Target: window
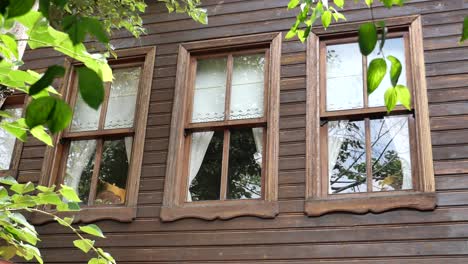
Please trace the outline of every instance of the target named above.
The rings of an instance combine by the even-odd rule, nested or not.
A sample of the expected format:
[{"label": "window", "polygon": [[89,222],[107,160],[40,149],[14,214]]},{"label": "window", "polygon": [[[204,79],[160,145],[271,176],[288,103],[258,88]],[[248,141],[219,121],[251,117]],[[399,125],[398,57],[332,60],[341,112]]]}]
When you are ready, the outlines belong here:
[{"label": "window", "polygon": [[161,214],[163,220],[169,221],[185,217],[196,217],[205,219],[228,218],[244,215],[253,215],[261,217],[274,217],[278,212],[276,200],[278,126],[279,60],[280,34],[261,35],[192,43],[182,45],[179,53],[178,72],[172,124],[173,129],[171,138],[164,202]]},{"label": "window", "polygon": [[[6,131],[0,128],[0,176],[11,176],[16,177],[18,173],[18,169],[20,156],[22,149],[22,142],[12,135]],[[23,107],[25,100],[25,96],[21,94],[15,94],[9,95],[5,100],[2,106],[0,98],[0,109],[5,112],[9,114],[12,118],[4,118],[0,117],[0,121],[6,121],[10,122],[18,119],[22,117]]]},{"label": "window", "polygon": [[308,83],[310,107],[308,111],[308,152],[307,199],[305,207],[307,215],[320,215],[332,211],[367,212],[379,212],[400,207],[427,210],[435,208],[434,181],[432,162],[427,99],[425,83],[423,54],[420,18],[411,17],[403,19],[393,19],[386,22],[390,27],[384,49],[385,54],[397,57],[403,63],[403,68],[399,83],[405,84],[410,88],[413,100],[411,110],[399,105],[388,115],[383,99],[386,88],[391,87],[389,73],[384,79],[379,88],[371,95],[367,94],[366,74],[368,65],[373,58],[380,56],[376,50],[366,58],[360,54],[356,35],[340,33],[339,29],[335,28],[335,32],[329,32],[312,36],[308,45]]},{"label": "window", "polygon": [[98,110],[90,108],[83,100],[77,88],[75,68],[82,66],[70,64],[70,81],[65,92],[67,100],[74,110],[71,126],[57,136],[55,149],[50,153],[52,160],[48,169],[52,176],[49,180],[49,184],[65,184],[75,189],[82,201],[83,210],[79,214],[81,221],[90,221],[106,218],[128,221],[135,217],[143,150],[155,52],[155,48],[142,48],[117,52],[119,59],[108,61],[113,69],[114,82],[105,84],[105,99]]}]

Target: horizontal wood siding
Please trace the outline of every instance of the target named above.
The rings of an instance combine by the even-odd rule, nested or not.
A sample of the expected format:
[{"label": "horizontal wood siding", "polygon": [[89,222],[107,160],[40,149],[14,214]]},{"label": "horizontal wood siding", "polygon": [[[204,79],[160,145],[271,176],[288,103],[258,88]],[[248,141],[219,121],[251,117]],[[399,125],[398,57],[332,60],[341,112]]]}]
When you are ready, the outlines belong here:
[{"label": "horizontal wood siding", "polygon": [[[430,111],[438,207],[435,211],[427,212],[396,210],[380,214],[361,215],[337,213],[316,217],[304,217],[305,177],[306,50],[305,45],[296,40],[285,40],[282,47],[279,170],[279,196],[280,214],[274,219],[260,219],[253,217],[241,217],[224,221],[209,221],[185,219],[165,224],[158,219],[163,195],[175,81],[178,44],[185,42],[268,32],[286,32],[294,21],[295,12],[285,10],[288,0],[202,0],[209,13],[209,25],[203,26],[180,14],[166,14],[163,5],[149,0],[148,14],[143,15],[148,33],[137,41],[124,32],[116,33],[111,43],[118,49],[142,46],[157,46],[157,52],[138,201],[137,219],[130,223],[98,221],[108,238],[97,242],[113,254],[120,263],[314,263],[321,262],[331,264],[357,263],[364,264],[466,263],[468,253],[468,44],[458,45],[463,17],[468,13],[468,3],[464,0],[408,0],[404,8],[386,9],[380,6],[374,9],[376,18],[421,14],[422,18]],[[72,236],[62,227],[52,224],[41,226],[43,254],[47,263],[83,263],[85,256],[72,248]],[[21,181],[37,181],[41,170],[45,146],[33,140],[25,144],[20,165]],[[51,49],[25,52],[28,67],[42,68],[55,63],[63,64],[63,59]],[[370,11],[361,3],[347,8],[345,14],[350,22],[370,19]]]}]

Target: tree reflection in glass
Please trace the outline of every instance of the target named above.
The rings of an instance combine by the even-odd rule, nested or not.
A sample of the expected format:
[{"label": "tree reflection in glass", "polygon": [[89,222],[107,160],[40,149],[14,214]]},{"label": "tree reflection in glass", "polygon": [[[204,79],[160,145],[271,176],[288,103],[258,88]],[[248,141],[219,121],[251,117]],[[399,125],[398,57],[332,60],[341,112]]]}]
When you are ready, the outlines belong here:
[{"label": "tree reflection in glass", "polygon": [[[262,170],[261,165],[261,160],[256,159],[261,153],[262,146],[263,128],[255,130],[251,128],[247,128],[243,129],[239,129],[231,130],[229,156],[228,184],[227,199],[244,199],[261,198],[261,174]],[[257,140],[253,137],[257,136]],[[258,133],[255,136],[254,133]]]},{"label": "tree reflection in glass", "polygon": [[329,194],[367,192],[366,178],[367,180],[366,159],[365,128],[364,121],[355,121],[351,122],[344,120],[328,122],[328,142]]}]

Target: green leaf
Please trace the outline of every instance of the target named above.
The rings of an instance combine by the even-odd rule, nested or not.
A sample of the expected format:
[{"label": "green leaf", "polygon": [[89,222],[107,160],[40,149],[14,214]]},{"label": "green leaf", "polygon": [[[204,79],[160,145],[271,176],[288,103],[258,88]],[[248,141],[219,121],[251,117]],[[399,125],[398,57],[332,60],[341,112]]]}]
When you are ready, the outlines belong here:
[{"label": "green leaf", "polygon": [[74,189],[65,185],[61,185],[61,190],[60,188],[59,192],[63,197],[69,201],[74,202],[81,202],[80,198],[79,198]]},{"label": "green leaf", "polygon": [[37,201],[39,204],[48,205],[59,205],[63,203],[58,194],[54,192],[46,192],[44,193],[40,193],[36,196],[38,197]]},{"label": "green leaf", "polygon": [[88,264],[108,264],[107,260],[100,258],[91,258],[88,262]]},{"label": "green leaf", "polygon": [[78,203],[74,202],[69,202],[67,203],[63,203],[59,205],[57,205],[56,210],[62,212],[75,211],[79,211],[80,209],[80,207]]},{"label": "green leaf", "polygon": [[468,16],[465,16],[463,24],[462,35],[460,41],[460,43],[463,43],[467,38],[468,40]]},{"label": "green leaf", "polygon": [[401,63],[396,57],[390,55],[386,58],[391,62],[390,76],[392,85],[394,88],[397,84],[402,71],[402,65]]},{"label": "green leaf", "polygon": [[39,0],[39,8],[38,8],[40,12],[41,12],[44,17],[49,18],[49,12],[50,4],[50,0]]},{"label": "green leaf", "polygon": [[87,26],[86,25],[79,16],[75,15],[70,15],[65,17],[64,16],[62,23],[63,31],[67,33],[71,40],[74,45],[84,42],[86,35]]},{"label": "green leaf", "polygon": [[1,247],[0,248],[0,257],[8,261],[9,260],[15,256],[16,256],[16,251],[17,253],[16,247],[12,246],[3,246]]},{"label": "green leaf", "polygon": [[344,4],[344,0],[334,0],[335,5],[341,8],[343,8]]},{"label": "green leaf", "polygon": [[330,25],[332,19],[332,15],[331,11],[328,10],[323,13],[321,18],[323,26],[326,28]]},{"label": "green leaf", "polygon": [[91,225],[84,226],[80,226],[79,228],[82,232],[98,237],[105,238],[101,230],[98,226],[94,224],[89,224]]},{"label": "green leaf", "polygon": [[49,146],[53,146],[52,139],[49,134],[45,131],[45,129],[42,125],[38,125],[31,129],[30,131],[33,136],[43,142]]},{"label": "green leaf", "polygon": [[9,6],[10,2],[10,0],[4,0],[0,1],[0,14],[5,15],[7,7]]},{"label": "green leaf", "polygon": [[68,227],[73,223],[73,218],[69,217],[66,217],[62,219],[62,218],[55,216],[54,219],[58,223],[63,226]]},{"label": "green leaf", "polygon": [[11,1],[9,6],[8,9],[8,18],[11,18],[21,16],[29,12],[32,8],[35,2],[35,0],[14,0],[12,1]]},{"label": "green leaf", "polygon": [[395,89],[397,96],[398,101],[409,110],[411,110],[411,94],[409,90],[406,86],[402,85],[397,85],[395,88]]},{"label": "green leaf", "polygon": [[6,33],[8,34],[0,34],[0,39],[8,49],[13,55],[14,57],[18,59],[19,57],[17,42],[15,36],[10,33]]},{"label": "green leaf", "polygon": [[393,3],[394,0],[383,0],[383,3],[385,7],[390,8],[392,7]]},{"label": "green leaf", "polygon": [[387,34],[388,32],[388,28],[386,27],[386,23],[384,21],[380,21],[379,23],[380,31],[380,46],[379,48],[381,52],[384,47],[385,43]]},{"label": "green leaf", "polygon": [[94,244],[94,241],[93,241],[89,239],[80,239],[73,241],[73,243],[75,246],[76,247],[83,251],[84,253],[88,253]]},{"label": "green leaf", "polygon": [[42,97],[31,101],[27,108],[25,116],[26,120],[26,124],[30,127],[34,127],[38,125],[42,125],[46,123],[49,119],[49,117],[54,109],[55,105],[56,98],[50,97]]},{"label": "green leaf", "polygon": [[34,95],[38,93],[52,84],[55,78],[60,77],[62,77],[65,73],[65,68],[61,66],[55,65],[49,67],[41,78],[30,87],[29,91],[29,95]]},{"label": "green leaf", "polygon": [[300,2],[300,0],[290,0],[288,4],[288,9],[293,9],[297,7]]},{"label": "green leaf", "polygon": [[0,125],[0,128],[2,128],[9,133],[13,135],[20,140],[24,142],[27,138],[27,127],[25,123],[25,120],[26,119],[22,118],[10,123],[6,122],[2,122]]},{"label": "green leaf", "polygon": [[10,176],[5,176],[7,177],[0,177],[0,182],[1,184],[10,185],[10,186],[16,184],[17,184],[17,182],[14,178]]},{"label": "green leaf", "polygon": [[[11,118],[13,117],[9,112],[0,110],[0,117],[6,118]],[[1,121],[1,118],[0,119]]]},{"label": "green leaf", "polygon": [[39,185],[35,187],[37,188],[36,189],[40,191],[41,192],[53,192],[55,189],[55,185],[54,185],[50,187]]},{"label": "green leaf", "polygon": [[[103,27],[103,24],[98,20],[93,18],[87,17],[86,17],[82,19],[82,23],[81,26],[85,26],[88,33],[92,35],[96,38],[96,39],[102,43],[107,43],[109,42],[109,38],[106,33]],[[206,19],[206,14],[205,17]]]},{"label": "green leaf", "polygon": [[377,59],[373,59],[369,65],[367,75],[367,87],[368,93],[369,95],[377,89],[385,76],[385,75],[387,71],[387,65],[385,60],[381,58],[375,58]]},{"label": "green leaf", "polygon": [[104,89],[102,80],[96,72],[88,68],[84,67],[77,68],[78,76],[78,80],[80,93],[84,101],[92,108],[97,110],[102,102],[104,98]]},{"label": "green leaf", "polygon": [[361,52],[364,56],[368,56],[375,48],[377,41],[378,36],[377,35],[377,29],[374,23],[369,22],[364,24],[360,26],[359,31],[359,44]]},{"label": "green leaf", "polygon": [[387,111],[390,112],[395,108],[397,101],[397,93],[395,88],[391,87],[389,88],[388,88],[384,95],[384,99],[386,107],[387,107]]},{"label": "green leaf", "polygon": [[63,130],[64,129],[69,125],[72,119],[73,113],[70,107],[66,102],[61,99],[56,98],[54,108],[51,114],[47,123],[47,125],[49,129],[52,133],[56,133]]},{"label": "green leaf", "polygon": [[365,0],[365,3],[368,4],[366,5],[370,7],[373,3],[373,0]]},{"label": "green leaf", "polygon": [[29,182],[25,184],[13,184],[10,189],[11,190],[19,194],[22,194],[31,192],[35,190],[34,184],[30,182]]}]

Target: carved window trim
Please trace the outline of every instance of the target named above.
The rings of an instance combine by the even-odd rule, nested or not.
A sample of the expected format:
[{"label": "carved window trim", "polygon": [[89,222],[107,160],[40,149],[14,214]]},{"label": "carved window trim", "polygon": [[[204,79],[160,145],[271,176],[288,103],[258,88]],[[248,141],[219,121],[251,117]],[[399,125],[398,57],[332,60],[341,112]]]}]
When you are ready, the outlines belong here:
[{"label": "carved window trim", "polygon": [[[171,133],[166,174],[163,205],[160,216],[163,221],[173,221],[178,219],[190,217],[208,220],[218,219],[229,219],[234,217],[250,215],[265,218],[272,218],[278,214],[277,189],[279,133],[279,98],[281,45],[282,37],[281,33],[262,34],[188,43],[179,46],[176,84],[171,126]],[[180,163],[184,161],[186,140],[184,133],[190,99],[190,68],[191,62],[195,55],[204,54],[216,55],[223,52],[246,51],[259,48],[268,48],[269,68],[267,72],[268,77],[267,83],[268,89],[266,119],[267,142],[266,142],[264,178],[262,187],[263,199],[241,200],[226,200],[187,202],[183,199],[187,186],[183,183],[187,180],[184,171],[185,166]]]},{"label": "carved window trim", "polygon": [[322,41],[331,37],[338,38],[357,34],[358,23],[350,23],[330,27],[326,30],[318,29],[310,34],[307,45],[307,111],[306,144],[307,148],[306,155],[306,190],[305,213],[310,216],[319,216],[331,212],[378,213],[397,208],[407,208],[421,210],[432,210],[436,207],[435,186],[430,131],[424,62],[422,27],[420,16],[410,16],[406,17],[394,18],[385,20],[387,26],[392,29],[405,29],[408,33],[410,62],[407,66],[409,70],[412,86],[414,110],[415,138],[415,160],[413,176],[417,178],[412,192],[378,192],[347,195],[328,195],[327,189],[322,187],[328,183],[328,175],[322,172],[324,162],[327,162],[320,153],[322,149],[321,118],[321,84],[325,77],[321,68],[320,55],[320,46]]},{"label": "carved window trim", "polygon": [[[147,121],[148,115],[156,49],[155,47],[143,47],[116,51],[117,59],[110,59],[109,64],[114,68],[118,68],[122,65],[138,65],[142,67],[140,78],[135,113],[134,125],[130,132],[133,136],[132,157],[129,166],[129,172],[127,178],[127,184],[125,204],[121,205],[107,206],[83,206],[79,212],[65,212],[59,214],[64,216],[73,214],[75,222],[91,222],[99,220],[108,219],[123,222],[127,222],[131,221],[136,217],[139,186],[142,164]],[[66,147],[61,141],[65,136],[89,138],[104,136],[100,131],[96,133],[90,132],[79,132],[69,133],[67,129],[54,136],[54,147],[46,150],[44,165],[41,175],[40,184],[50,186],[59,184],[61,169],[66,157],[64,157]],[[74,69],[83,65],[80,62],[66,60],[65,65],[67,72],[65,77],[63,86],[61,90],[66,101],[70,103],[74,102],[77,94],[75,83],[76,73]],[[109,132],[113,135],[125,135],[129,129],[114,129]],[[34,223],[42,223],[51,221],[36,214],[33,218]]]}]

